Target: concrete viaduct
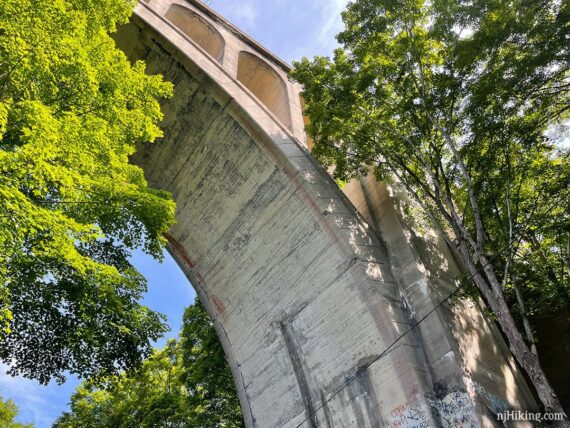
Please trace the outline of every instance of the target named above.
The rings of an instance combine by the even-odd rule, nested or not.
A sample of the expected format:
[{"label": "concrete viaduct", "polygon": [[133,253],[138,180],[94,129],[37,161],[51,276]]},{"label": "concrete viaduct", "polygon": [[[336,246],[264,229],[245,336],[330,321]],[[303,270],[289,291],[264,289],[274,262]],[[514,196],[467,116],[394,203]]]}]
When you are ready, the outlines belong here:
[{"label": "concrete viaduct", "polygon": [[171,191],[177,203],[177,222],[169,236],[169,248],[211,314],[233,372],[247,427],[397,427],[482,427],[498,425],[494,414],[505,409],[534,409],[536,403],[503,340],[476,303],[466,301],[441,306],[402,339],[396,340],[429,312],[452,290],[460,273],[450,253],[434,233],[421,233],[405,224],[401,212],[406,196],[369,178],[348,184],[342,191],[310,155],[299,94],[301,88],[287,79],[288,65],[198,0],[147,0],[137,6],[131,23],[120,28],[116,40],[131,60],[145,59],[149,73],[161,73],[176,86],[173,98],[163,104],[165,138],[160,142],[140,150],[135,160],[144,170],[151,186]]}]

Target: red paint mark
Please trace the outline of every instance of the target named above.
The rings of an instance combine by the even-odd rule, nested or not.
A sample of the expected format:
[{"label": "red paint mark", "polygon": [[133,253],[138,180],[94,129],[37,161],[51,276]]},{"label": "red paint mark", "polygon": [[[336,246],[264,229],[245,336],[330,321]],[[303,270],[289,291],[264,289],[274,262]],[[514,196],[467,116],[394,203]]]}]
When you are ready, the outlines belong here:
[{"label": "red paint mark", "polygon": [[183,246],[179,243],[169,234],[165,233],[164,235],[168,242],[175,252],[178,257],[190,268],[194,268],[195,266],[194,262],[191,260]]},{"label": "red paint mark", "polygon": [[210,299],[218,316],[220,317],[224,317],[225,315],[225,306],[222,300],[217,296],[211,293],[210,298]]}]

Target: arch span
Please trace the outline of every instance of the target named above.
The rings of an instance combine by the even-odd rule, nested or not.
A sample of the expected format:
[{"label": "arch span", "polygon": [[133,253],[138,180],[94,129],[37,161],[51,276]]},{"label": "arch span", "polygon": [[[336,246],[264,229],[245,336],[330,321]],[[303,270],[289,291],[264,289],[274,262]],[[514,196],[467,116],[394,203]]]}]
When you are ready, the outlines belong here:
[{"label": "arch span", "polygon": [[[294,427],[308,417],[309,426],[351,426],[378,426],[381,417],[373,390],[386,383],[405,389],[404,383],[422,384],[421,363],[407,347],[397,349],[371,372],[363,373],[359,381],[329,403],[326,410],[310,416],[322,400],[397,337],[397,326],[408,323],[385,254],[378,240],[332,180],[283,125],[274,119],[240,84],[182,38],[149,9],[140,8],[130,27],[121,29],[117,43],[130,55],[147,61],[149,73],[161,73],[175,84],[175,96],[163,105],[165,140],[138,151],[135,161],[143,167],[150,185],[171,191],[177,203],[177,222],[169,235],[169,248],[200,296],[215,322],[233,371],[247,423],[251,427]],[[395,406],[402,396],[394,395],[388,405]]]},{"label": "arch span", "polygon": [[224,54],[225,41],[221,34],[209,23],[203,18],[191,10],[178,4],[173,4],[168,7],[164,17],[177,27],[185,34],[193,40],[218,62],[222,63]]},{"label": "arch span", "polygon": [[[242,34],[234,34],[227,47],[228,60],[223,65],[182,36],[163,15],[172,0],[153,0],[138,5],[132,23],[120,29],[116,41],[131,59],[145,59],[150,73],[160,73],[175,84],[174,97],[163,104],[165,137],[159,144],[143,146],[133,160],[143,167],[150,185],[171,191],[177,203],[177,222],[168,236],[170,250],[196,290],[215,323],[234,376],[248,427],[400,427],[481,426],[491,421],[496,402],[508,407],[532,408],[532,398],[503,349],[505,345],[476,308],[463,309],[457,318],[452,308],[444,307],[393,346],[414,321],[421,318],[453,284],[453,278],[421,261],[425,248],[413,243],[401,225],[391,193],[374,182],[350,183],[346,189],[358,210],[307,152],[305,139],[262,105],[254,90],[245,90],[239,75],[239,52],[250,49],[262,54],[255,43]],[[222,30],[231,26],[197,0],[188,0],[188,4],[208,13]],[[301,111],[289,103],[289,117],[302,123]],[[286,91],[298,97],[299,89],[284,81]],[[442,250],[440,256],[448,263],[453,259]]]}]

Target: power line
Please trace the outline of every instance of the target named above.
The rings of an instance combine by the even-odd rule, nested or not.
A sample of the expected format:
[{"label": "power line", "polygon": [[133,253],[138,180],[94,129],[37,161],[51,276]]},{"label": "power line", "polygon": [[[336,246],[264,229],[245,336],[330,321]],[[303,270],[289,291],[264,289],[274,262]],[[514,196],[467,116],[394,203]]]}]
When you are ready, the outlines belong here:
[{"label": "power line", "polygon": [[442,300],[413,325],[394,340],[389,346],[370,362],[357,370],[355,374],[346,379],[344,383],[330,396],[315,409],[302,421],[294,428],[299,428],[335,397],[341,392],[351,383],[356,379],[366,370],[385,356],[393,347],[397,343],[404,337],[418,326],[427,318],[446,302],[459,292],[463,287],[477,275],[481,274],[483,269],[487,266],[506,250],[510,248],[514,243],[514,240],[492,257],[489,260],[486,264],[480,267],[477,271],[466,278],[446,297]]}]

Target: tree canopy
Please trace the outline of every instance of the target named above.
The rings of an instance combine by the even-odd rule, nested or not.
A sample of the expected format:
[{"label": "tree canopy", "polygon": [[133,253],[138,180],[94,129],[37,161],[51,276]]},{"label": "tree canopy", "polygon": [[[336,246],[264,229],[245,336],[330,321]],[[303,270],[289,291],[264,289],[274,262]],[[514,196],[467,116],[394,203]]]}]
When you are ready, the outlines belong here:
[{"label": "tree canopy", "polygon": [[118,25],[127,21],[136,2],[132,0],[2,0],[0,8],[0,359],[11,367],[11,375],[20,374],[46,383],[53,378],[63,382],[65,372],[88,376],[103,375],[138,364],[151,350],[150,343],[166,331],[163,317],[138,303],[146,287],[145,279],[128,263],[132,249],[139,248],[158,258],[162,257],[163,233],[169,229],[174,217],[174,204],[167,193],[148,188],[141,169],[128,163],[137,143],[153,142],[161,133],[158,124],[162,117],[158,100],[171,94],[171,85],[158,76],[145,75],[145,63],[131,64],[109,36]]},{"label": "tree canopy", "polygon": [[230,428],[245,427],[234,382],[222,348],[212,323],[199,301],[185,310],[183,327],[178,340],[170,340],[162,350],[155,350],[151,357],[138,369],[115,376],[98,383],[87,382],[80,386],[71,399],[71,412],[63,414],[53,426],[58,428],[105,427],[163,427]]},{"label": "tree canopy", "polygon": [[0,394],[0,426],[3,428],[33,428],[33,424],[24,424],[16,422],[15,419],[18,414],[18,409],[16,405],[13,401],[9,399],[4,401]]},{"label": "tree canopy", "polygon": [[[570,39],[570,2],[534,0],[355,0],[343,14],[345,29],[337,37],[342,47],[336,50],[333,58],[319,57],[294,63],[293,77],[303,84],[309,133],[314,140],[313,152],[325,165],[334,167],[335,177],[344,180],[368,174],[371,167],[377,178],[404,188],[458,257],[497,319],[517,360],[530,376],[546,409],[563,412],[531,348],[531,339],[525,343],[506,302],[516,294],[520,316],[524,317],[529,309],[536,312],[545,307],[566,306],[569,301],[569,195],[570,171],[568,150],[556,146],[567,136],[570,107],[569,59]],[[522,311],[525,296],[529,307]]]}]

